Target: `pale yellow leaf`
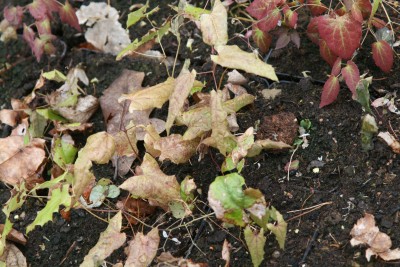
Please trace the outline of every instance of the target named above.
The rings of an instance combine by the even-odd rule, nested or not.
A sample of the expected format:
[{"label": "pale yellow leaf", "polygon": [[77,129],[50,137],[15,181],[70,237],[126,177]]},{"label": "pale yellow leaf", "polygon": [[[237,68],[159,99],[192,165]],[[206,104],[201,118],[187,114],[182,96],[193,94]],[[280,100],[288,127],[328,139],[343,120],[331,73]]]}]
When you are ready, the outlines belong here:
[{"label": "pale yellow leaf", "polygon": [[203,42],[207,44],[212,46],[225,45],[227,42],[228,38],[227,15],[227,11],[223,4],[222,4],[220,0],[215,0],[213,8],[211,14],[202,14],[200,17],[200,28],[202,32]]},{"label": "pale yellow leaf", "polygon": [[163,137],[158,140],[154,142],[154,148],[161,152],[160,157],[161,161],[168,159],[172,161],[173,163],[177,164],[186,163],[195,153],[200,140],[196,139],[188,140],[183,140],[182,136],[178,134],[173,134],[166,137]]},{"label": "pale yellow leaf", "polygon": [[3,255],[0,256],[0,265],[1,267],[1,262],[4,262],[6,267],[24,267],[28,266],[26,260],[25,256],[22,253],[14,244],[6,242],[6,247],[3,254]]},{"label": "pale yellow leaf", "polygon": [[96,267],[102,264],[105,259],[115,250],[121,247],[125,243],[126,239],[126,233],[121,233],[122,221],[122,213],[120,210],[114,217],[110,219],[109,224],[106,230],[100,234],[100,238],[96,244],[89,252],[85,257],[83,263],[79,266],[84,267]]},{"label": "pale yellow leaf", "polygon": [[129,244],[128,253],[128,257],[125,263],[124,267],[146,267],[150,265],[157,253],[158,248],[160,240],[159,234],[157,228],[153,228],[146,236],[142,233],[137,233],[134,238]]},{"label": "pale yellow leaf", "polygon": [[210,55],[213,62],[227,68],[238,69],[270,79],[274,81],[278,81],[274,68],[270,65],[260,60],[256,54],[243,51],[238,46],[234,45],[222,45],[215,47],[219,55]]}]

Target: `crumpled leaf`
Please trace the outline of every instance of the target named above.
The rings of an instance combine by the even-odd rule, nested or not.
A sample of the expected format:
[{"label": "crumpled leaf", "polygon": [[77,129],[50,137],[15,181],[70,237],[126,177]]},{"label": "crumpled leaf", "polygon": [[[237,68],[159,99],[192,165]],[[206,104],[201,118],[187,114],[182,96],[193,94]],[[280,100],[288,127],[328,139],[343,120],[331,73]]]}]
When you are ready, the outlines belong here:
[{"label": "crumpled leaf", "polygon": [[389,236],[384,233],[379,231],[379,228],[375,224],[375,220],[372,214],[365,213],[364,217],[359,219],[352,229],[350,233],[352,237],[350,241],[351,245],[353,246],[365,244],[369,246],[366,251],[366,257],[368,261],[370,261],[370,257],[374,255],[378,256],[387,261],[400,259],[400,249],[398,248],[391,251],[392,242]]},{"label": "crumpled leaf", "polygon": [[128,178],[119,188],[129,191],[134,197],[139,198],[148,199],[150,204],[155,206],[159,206],[168,211],[168,203],[175,201],[179,201],[181,199],[180,194],[180,187],[174,175],[170,176],[166,175],[161,171],[157,162],[153,157],[146,153],[143,159],[141,166],[137,167],[136,174],[138,175]]},{"label": "crumpled leaf", "polygon": [[168,135],[170,133],[170,129],[174,122],[176,117],[181,111],[183,107],[186,100],[190,93],[194,83],[196,75],[195,69],[190,72],[187,68],[185,63],[185,65],[181,72],[175,81],[175,87],[172,93],[169,98],[169,102],[168,115],[165,127]]},{"label": "crumpled leaf", "polygon": [[11,243],[7,243],[6,246],[4,253],[0,257],[0,267],[3,261],[5,263],[4,267],[28,267],[27,262],[25,257],[22,253],[15,245]]},{"label": "crumpled leaf", "polygon": [[154,228],[146,235],[140,232],[136,234],[133,240],[129,242],[128,253],[128,257],[125,263],[124,267],[146,267],[150,265],[157,253],[158,248],[160,240],[159,234],[158,232],[158,228]]},{"label": "crumpled leaf", "polygon": [[175,87],[175,79],[170,77],[164,82],[148,88],[128,94],[123,94],[118,100],[119,103],[125,100],[130,100],[131,102],[129,106],[129,112],[137,110],[141,111],[146,110],[153,108],[161,108],[164,103],[168,100],[173,91]]},{"label": "crumpled leaf", "polygon": [[122,213],[120,210],[114,217],[110,219],[109,224],[106,230],[100,234],[100,238],[96,244],[89,252],[85,257],[80,267],[92,267],[101,265],[106,258],[115,250],[121,247],[125,243],[126,239],[126,233],[121,233],[122,221]]},{"label": "crumpled leaf", "polygon": [[247,157],[252,157],[256,156],[260,154],[262,150],[273,151],[283,151],[291,148],[293,147],[281,141],[274,141],[269,139],[265,139],[263,140],[256,140],[252,146],[248,151],[247,153]]},{"label": "crumpled leaf", "polygon": [[279,81],[272,66],[259,59],[257,55],[241,50],[238,46],[234,45],[221,45],[214,48],[218,51],[218,55],[211,55],[211,60],[215,63],[228,68],[243,70],[249,73],[255,74],[275,81]]},{"label": "crumpled leaf", "polygon": [[57,188],[52,190],[50,199],[49,200],[44,208],[38,212],[37,216],[33,222],[27,226],[26,231],[27,234],[35,228],[35,226],[42,226],[53,219],[53,213],[59,211],[59,207],[62,205],[69,209],[71,202],[71,197],[69,194],[69,184],[64,184],[61,188]]},{"label": "crumpled leaf", "polygon": [[236,145],[236,139],[232,133],[229,130],[227,118],[228,113],[224,109],[222,103],[222,95],[221,90],[217,92],[213,90],[211,93],[211,101],[210,105],[211,111],[211,124],[212,132],[211,136],[205,139],[202,143],[219,149],[220,152],[224,155],[231,152]]},{"label": "crumpled leaf", "polygon": [[258,267],[264,259],[264,247],[266,242],[266,238],[264,235],[264,230],[262,227],[259,232],[254,231],[253,232],[249,225],[244,230],[244,237],[250,253],[252,261],[254,267]]},{"label": "crumpled leaf", "polygon": [[249,188],[243,191],[242,187],[245,183],[244,178],[237,173],[231,173],[224,176],[219,176],[211,183],[208,195],[208,200],[211,207],[214,211],[217,218],[229,223],[244,227],[248,221],[247,215],[245,214],[244,209],[249,208],[262,196],[261,191]]},{"label": "crumpled leaf", "polygon": [[9,137],[0,139],[0,181],[13,185],[15,185],[28,180],[39,171],[40,174],[39,168],[45,160],[45,153],[44,148],[45,140],[34,138],[29,144],[25,145],[23,136],[9,136]]},{"label": "crumpled leaf", "polygon": [[228,38],[227,13],[226,9],[220,0],[216,0],[214,3],[211,14],[202,14],[200,17],[200,27],[202,34],[203,42],[209,45],[213,46],[226,45]]},{"label": "crumpled leaf", "polygon": [[400,142],[397,140],[396,140],[394,136],[388,132],[380,132],[378,135],[378,137],[382,138],[392,149],[394,153],[399,154],[400,154]]},{"label": "crumpled leaf", "polygon": [[53,138],[52,143],[52,150],[53,160],[57,165],[63,169],[65,169],[66,165],[68,164],[72,164],[78,151],[71,136],[67,134],[65,134],[61,137],[57,137]]},{"label": "crumpled leaf", "polygon": [[104,164],[108,162],[111,158],[115,151],[115,144],[114,140],[112,136],[105,132],[100,132],[89,136],[89,137],[85,146],[79,151],[77,160],[75,161],[74,168],[74,182],[72,187],[74,195],[74,201],[80,198],[87,186],[95,180],[95,176],[93,174],[90,170],[92,166],[92,161],[98,164]]},{"label": "crumpled leaf", "polygon": [[159,160],[163,161],[166,159],[172,160],[171,161],[176,164],[186,163],[196,152],[196,150],[199,144],[199,140],[197,139],[187,140],[183,140],[182,136],[178,134],[172,134],[166,137],[162,137],[153,143],[153,148],[160,151]]}]

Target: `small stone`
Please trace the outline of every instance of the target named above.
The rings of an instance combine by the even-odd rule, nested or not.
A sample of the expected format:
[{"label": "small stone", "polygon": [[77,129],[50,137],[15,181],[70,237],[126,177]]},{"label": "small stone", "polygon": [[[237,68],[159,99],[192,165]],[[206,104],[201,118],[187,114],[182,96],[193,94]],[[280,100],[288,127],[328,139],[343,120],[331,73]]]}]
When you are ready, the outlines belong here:
[{"label": "small stone", "polygon": [[276,259],[280,257],[280,252],[276,250],[276,252],[275,250],[272,254],[272,257]]}]

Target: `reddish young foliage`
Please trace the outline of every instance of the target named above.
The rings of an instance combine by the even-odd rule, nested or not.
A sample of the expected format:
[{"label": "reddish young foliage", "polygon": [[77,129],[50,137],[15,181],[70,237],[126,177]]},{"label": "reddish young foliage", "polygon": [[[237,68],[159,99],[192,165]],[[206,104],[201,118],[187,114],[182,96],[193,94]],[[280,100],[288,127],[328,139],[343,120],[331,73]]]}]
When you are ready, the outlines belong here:
[{"label": "reddish young foliage", "polygon": [[315,18],[311,18],[310,22],[307,27],[307,35],[312,42],[317,45],[319,44],[320,37],[319,35],[318,28],[318,24],[320,17],[313,17]]},{"label": "reddish young foliage", "polygon": [[320,0],[307,0],[307,5],[310,11],[313,16],[317,16],[321,15],[327,11],[328,11],[328,8],[323,4],[322,4]]},{"label": "reddish young foliage", "polygon": [[40,21],[36,21],[35,24],[38,31],[39,35],[50,34],[51,34],[51,30],[50,19],[48,18],[46,18]]},{"label": "reddish young foliage", "polygon": [[32,47],[35,38],[35,34],[33,30],[29,27],[24,24],[23,35],[24,40]]},{"label": "reddish young foliage", "polygon": [[40,20],[44,19],[48,16],[47,13],[47,8],[45,4],[45,3],[40,0],[35,0],[30,4],[28,5],[28,9],[30,13],[35,19],[36,20]]},{"label": "reddish young foliage", "polygon": [[52,12],[58,12],[61,6],[60,3],[55,0],[41,0],[46,6],[48,11],[51,13]]},{"label": "reddish young foliage", "polygon": [[17,27],[17,26],[21,25],[23,16],[23,8],[19,6],[13,7],[15,6],[10,6],[12,7],[5,7],[3,11],[4,17],[10,24]]},{"label": "reddish young foliage", "polygon": [[325,106],[330,104],[335,101],[338,95],[340,87],[339,83],[339,79],[335,76],[334,75],[330,75],[329,79],[325,82],[322,93],[321,97],[321,101],[319,107],[321,108]]},{"label": "reddish young foliage", "polygon": [[267,32],[271,31],[272,30],[276,27],[278,23],[282,18],[279,8],[275,8],[273,9],[268,11],[262,19],[257,23],[257,27],[259,27],[262,31]]},{"label": "reddish young foliage", "polygon": [[336,9],[335,8],[334,13],[339,16],[342,16],[346,14],[347,12],[347,10],[345,6],[340,7],[342,8]]},{"label": "reddish young foliage", "polygon": [[31,49],[35,56],[38,62],[39,62],[43,54],[44,50],[45,41],[42,40],[36,37],[31,46]]},{"label": "reddish young foliage", "polygon": [[268,33],[266,33],[261,30],[255,25],[253,26],[252,37],[253,39],[256,44],[260,50],[261,52],[266,53],[269,49],[272,42],[272,36]]},{"label": "reddish young foliage", "polygon": [[361,12],[363,17],[363,19],[368,19],[370,16],[372,11],[372,7],[371,2],[370,0],[357,0],[355,3],[355,4]]},{"label": "reddish young foliage", "polygon": [[272,10],[277,7],[277,5],[282,1],[276,0],[272,0],[274,1],[268,0],[256,0],[251,3],[246,9],[247,12],[253,17],[259,20],[266,16],[268,12]]},{"label": "reddish young foliage", "polygon": [[284,21],[285,25],[291,28],[295,29],[297,26],[298,17],[298,13],[294,11],[291,10],[288,5],[286,5],[283,7]]},{"label": "reddish young foliage", "polygon": [[393,51],[391,47],[386,41],[382,40],[375,42],[372,45],[372,55],[375,63],[382,71],[386,72],[386,73],[390,71],[393,65],[393,59],[394,61],[393,55]]},{"label": "reddish young foliage", "polygon": [[328,46],[326,42],[326,41],[321,39],[319,43],[320,49],[320,54],[323,59],[332,67],[338,57]]},{"label": "reddish young foliage", "polygon": [[379,18],[373,17],[371,20],[372,25],[378,29],[380,29],[386,26],[387,23],[380,19]]},{"label": "reddish young foliage", "polygon": [[334,63],[331,71],[331,75],[338,76],[340,74],[341,68],[341,60],[342,62],[341,58],[338,57]]},{"label": "reddish young foliage", "polygon": [[358,47],[359,47],[362,35],[362,30],[361,23],[357,21],[349,14],[344,15],[339,17],[334,18],[327,15],[321,16],[318,25],[318,29],[320,37],[325,40],[328,46],[333,52],[335,54],[344,59],[349,59],[353,54]]},{"label": "reddish young foliage", "polygon": [[356,88],[358,83],[360,79],[360,74],[359,70],[357,66],[353,61],[349,60],[347,63],[346,67],[342,68],[341,72],[346,83],[346,84],[352,93],[354,98],[355,95],[356,97]]},{"label": "reddish young foliage", "polygon": [[359,22],[362,23],[364,19],[363,18],[362,12],[361,11],[357,5],[356,3],[353,3],[351,10],[351,14],[354,19]]},{"label": "reddish young foliage", "polygon": [[59,13],[61,21],[68,24],[72,27],[76,29],[77,31],[81,31],[81,28],[79,24],[78,19],[75,12],[74,8],[69,4],[68,0],[67,0],[65,4],[59,9]]}]

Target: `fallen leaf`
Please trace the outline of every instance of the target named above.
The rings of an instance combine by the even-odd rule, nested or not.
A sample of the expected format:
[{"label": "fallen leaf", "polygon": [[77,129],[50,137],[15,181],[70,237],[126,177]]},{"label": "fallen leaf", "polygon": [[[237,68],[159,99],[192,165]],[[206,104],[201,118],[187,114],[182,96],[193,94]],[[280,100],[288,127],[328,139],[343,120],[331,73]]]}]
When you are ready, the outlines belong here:
[{"label": "fallen leaf", "polygon": [[399,154],[400,154],[400,143],[399,141],[395,139],[395,137],[388,132],[380,132],[378,135],[378,137],[382,138],[392,149],[394,153]]},{"label": "fallen leaf", "polygon": [[246,52],[242,50],[236,45],[221,45],[214,48],[218,51],[218,55],[211,55],[211,60],[215,63],[227,68],[238,69],[270,79],[274,81],[279,81],[272,66],[259,59],[258,56],[253,53]]},{"label": "fallen leaf", "polygon": [[3,261],[5,264],[5,266],[10,267],[28,267],[25,256],[22,253],[15,245],[11,243],[7,243],[4,252],[0,257],[0,266]]},{"label": "fallen leaf", "polygon": [[239,72],[235,69],[227,73],[228,77],[227,83],[229,83],[237,85],[242,85],[247,84],[248,80]]},{"label": "fallen leaf", "polygon": [[85,132],[93,128],[93,123],[77,123],[63,124],[57,121],[53,121],[54,125],[55,126],[54,131],[58,133],[78,132]]},{"label": "fallen leaf", "polygon": [[146,235],[140,232],[136,234],[133,240],[129,242],[128,253],[128,257],[125,263],[124,267],[146,267],[150,265],[157,253],[158,248],[160,240],[159,234],[158,232],[158,228],[154,228]]},{"label": "fallen leaf", "polygon": [[102,265],[104,260],[115,250],[121,247],[125,243],[126,239],[126,233],[121,233],[122,221],[122,213],[120,210],[114,217],[110,219],[109,224],[106,230],[100,234],[100,238],[96,244],[89,252],[85,257],[84,260],[80,266],[83,267],[92,267]]},{"label": "fallen leaf", "polygon": [[199,140],[197,139],[187,140],[183,140],[182,136],[178,134],[172,134],[166,137],[162,137],[153,143],[153,148],[160,151],[159,160],[163,161],[167,159],[171,160],[173,163],[178,164],[184,163],[190,160],[190,158],[194,155],[199,144]]},{"label": "fallen leaf", "polygon": [[121,200],[116,203],[116,207],[121,210],[126,214],[126,213],[130,213],[134,216],[126,216],[130,223],[135,224],[139,223],[138,222],[134,217],[141,219],[144,218],[149,215],[153,214],[155,211],[155,207],[150,205],[149,203],[140,199],[136,199],[129,197],[128,197]]},{"label": "fallen leaf", "polygon": [[209,264],[203,263],[194,263],[190,260],[189,259],[185,259],[182,257],[175,257],[169,252],[162,252],[157,258],[157,263],[158,261],[157,267],[168,267],[172,266],[185,267],[207,267],[208,265]]},{"label": "fallen leaf", "polygon": [[[27,242],[27,241],[24,235],[20,232],[14,229],[10,229],[12,230],[7,234],[6,239],[10,241],[12,241],[19,244],[25,245]],[[2,233],[5,227],[5,225],[4,224],[0,224],[0,233]]]},{"label": "fallen leaf", "polygon": [[9,137],[0,139],[0,181],[13,185],[15,185],[27,180],[35,174],[40,174],[39,168],[43,163],[45,159],[45,155],[44,146],[45,142],[44,140],[35,138],[29,144],[25,145],[23,136],[9,136]]},{"label": "fallen leaf", "polygon": [[273,100],[278,96],[281,94],[281,89],[277,89],[273,88],[274,89],[263,89],[261,92],[262,95],[264,99],[269,100]]},{"label": "fallen leaf", "polygon": [[225,267],[229,267],[230,265],[230,254],[231,246],[229,242],[225,239],[222,247],[222,259],[226,261],[225,266]]},{"label": "fallen leaf", "polygon": [[224,45],[227,43],[228,37],[227,9],[223,5],[220,0],[216,0],[214,3],[211,14],[202,14],[200,17],[200,27],[202,34],[203,42],[209,45],[214,46]]},{"label": "fallen leaf", "polygon": [[137,169],[137,175],[127,179],[124,183],[120,185],[120,188],[129,191],[134,197],[148,199],[150,204],[154,206],[159,206],[168,211],[168,203],[182,199],[180,198],[180,187],[174,175],[172,176],[165,175],[160,169],[157,161],[148,154],[145,154],[142,164]]},{"label": "fallen leaf", "polygon": [[284,151],[293,147],[281,141],[274,141],[269,139],[265,139],[263,140],[256,140],[253,145],[248,151],[247,157],[252,157],[256,156],[260,154],[262,150],[273,151]]},{"label": "fallen leaf", "polygon": [[253,232],[249,225],[244,230],[244,237],[250,253],[252,261],[254,267],[258,267],[264,259],[264,247],[266,242],[266,238],[264,235],[264,231],[262,227],[259,232],[255,231],[254,230]]}]

